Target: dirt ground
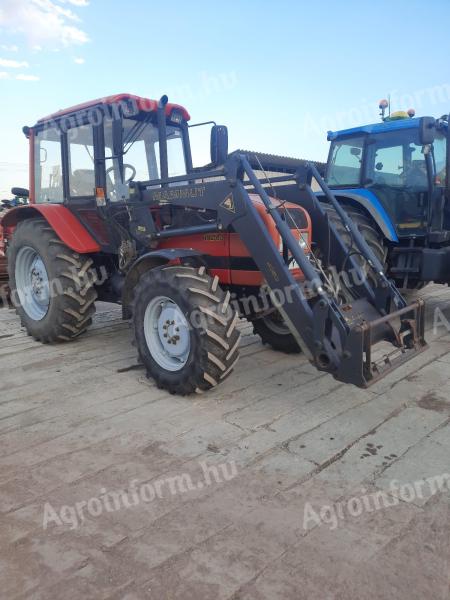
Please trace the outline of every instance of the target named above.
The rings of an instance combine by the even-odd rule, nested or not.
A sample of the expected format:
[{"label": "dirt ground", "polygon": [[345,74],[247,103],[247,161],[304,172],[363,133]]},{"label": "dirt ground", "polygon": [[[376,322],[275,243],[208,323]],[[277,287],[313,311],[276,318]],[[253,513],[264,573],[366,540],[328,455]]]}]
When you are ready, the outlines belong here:
[{"label": "dirt ground", "polygon": [[421,292],[428,302],[428,350],[366,391],[339,384],[331,376],[317,373],[302,356],[282,355],[262,346],[247,324],[242,323],[241,359],[231,377],[211,393],[182,398],[166,394],[145,378],[130,344],[129,326],[121,321],[118,307],[100,304],[94,328],[71,345],[43,346],[25,336],[13,311],[0,309],[0,597],[54,600],[87,599],[222,600],[448,599],[450,563],[450,488],[444,474],[450,474],[450,323],[450,290],[434,285]]}]

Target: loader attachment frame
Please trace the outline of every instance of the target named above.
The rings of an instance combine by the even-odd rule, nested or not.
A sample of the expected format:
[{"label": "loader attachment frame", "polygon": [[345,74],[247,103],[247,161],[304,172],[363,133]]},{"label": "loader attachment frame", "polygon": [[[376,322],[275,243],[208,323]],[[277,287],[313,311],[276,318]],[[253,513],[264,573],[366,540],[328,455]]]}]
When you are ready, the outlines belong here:
[{"label": "loader attachment frame", "polygon": [[[336,258],[336,267],[347,273],[352,270],[358,276],[354,287],[355,301],[342,305],[325,289],[323,273],[303,250],[294,236],[278,203],[274,204],[245,154],[235,153],[230,155],[224,166],[213,171],[195,172],[195,183],[191,174],[146,182],[133,182],[128,207],[131,221],[140,222],[140,227],[135,232],[136,241],[143,247],[159,239],[212,231],[232,230],[238,233],[265,279],[273,305],[278,309],[307,358],[320,370],[331,373],[337,380],[365,387],[425,349],[424,328],[424,303],[420,301],[409,306],[395,286],[385,275],[382,266],[357,228],[339,204],[314,164],[290,165],[277,180],[272,195],[278,190],[287,196],[289,201],[305,208],[311,216],[315,243],[332,251]],[[216,210],[217,219],[202,226],[158,229],[149,210],[144,208],[166,205]],[[250,196],[250,191],[257,194],[280,234],[284,247],[297,263],[305,278],[304,283],[296,280],[270,235]],[[334,207],[351,239],[353,248],[349,248],[328,218],[323,206],[311,188],[312,177],[316,180],[329,203]],[[373,355],[373,346],[381,342],[388,347],[377,360]],[[355,257],[357,253],[362,256],[370,274],[370,279]],[[264,162],[258,159],[257,164],[264,170]]]}]

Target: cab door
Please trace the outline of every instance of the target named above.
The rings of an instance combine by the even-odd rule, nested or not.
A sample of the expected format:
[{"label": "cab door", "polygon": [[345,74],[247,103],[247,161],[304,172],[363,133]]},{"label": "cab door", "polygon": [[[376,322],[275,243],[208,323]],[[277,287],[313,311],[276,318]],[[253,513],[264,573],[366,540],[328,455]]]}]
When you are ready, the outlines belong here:
[{"label": "cab door", "polygon": [[368,144],[368,159],[369,171],[367,175],[367,187],[374,192],[390,216],[397,230],[398,236],[425,235],[428,223],[428,183],[426,163],[422,151],[422,147],[414,143],[404,143],[404,139],[395,144],[395,139],[390,138],[385,142],[373,142]]},{"label": "cab door", "polygon": [[69,128],[65,138],[65,153],[65,170],[65,184],[68,207],[77,217],[105,251],[109,251],[111,242],[109,232],[104,220],[100,216],[97,204],[96,195],[97,188],[105,189],[104,176],[104,142],[102,126],[87,123]]}]

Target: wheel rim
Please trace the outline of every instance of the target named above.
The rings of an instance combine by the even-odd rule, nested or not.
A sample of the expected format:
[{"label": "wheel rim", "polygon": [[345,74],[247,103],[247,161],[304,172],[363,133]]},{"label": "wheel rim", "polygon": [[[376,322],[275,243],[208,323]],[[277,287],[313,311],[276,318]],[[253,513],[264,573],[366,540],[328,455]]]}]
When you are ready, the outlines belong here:
[{"label": "wheel rim", "polygon": [[276,334],[281,335],[287,335],[291,333],[288,327],[284,321],[279,313],[274,313],[267,316],[264,320],[266,325],[270,330]]},{"label": "wheel rim", "polygon": [[144,317],[144,333],[148,349],[153,358],[163,369],[174,372],[182,369],[188,360],[191,346],[189,325],[180,307],[172,300],[164,296],[158,296],[151,300],[146,309]]},{"label": "wheel rim", "polygon": [[50,301],[49,279],[45,265],[41,257],[37,251],[30,247],[22,247],[17,254],[15,268],[15,277],[18,296],[23,309],[30,318],[36,321],[42,320],[48,312]]}]

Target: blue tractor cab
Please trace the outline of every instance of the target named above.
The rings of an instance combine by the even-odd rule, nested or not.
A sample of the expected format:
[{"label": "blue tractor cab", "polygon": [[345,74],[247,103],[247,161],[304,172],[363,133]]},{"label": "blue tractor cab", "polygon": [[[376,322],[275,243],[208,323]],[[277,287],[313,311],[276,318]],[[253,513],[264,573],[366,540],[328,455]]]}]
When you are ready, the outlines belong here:
[{"label": "blue tractor cab", "polygon": [[450,283],[450,199],[448,178],[449,150],[449,120],[447,116],[436,119],[432,117],[415,118],[413,109],[407,112],[401,111],[385,116],[388,102],[380,101],[382,122],[329,133],[327,139],[331,142],[326,171],[326,182],[384,262],[388,274],[402,287],[419,287],[430,281]]}]

